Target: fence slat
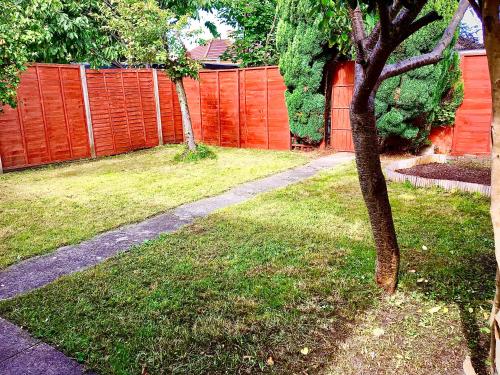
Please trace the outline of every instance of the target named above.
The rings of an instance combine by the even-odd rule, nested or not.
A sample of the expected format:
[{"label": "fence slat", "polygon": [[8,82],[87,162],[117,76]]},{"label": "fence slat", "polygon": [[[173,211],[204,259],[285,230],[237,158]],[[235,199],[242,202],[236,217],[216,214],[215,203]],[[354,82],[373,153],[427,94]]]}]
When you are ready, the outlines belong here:
[{"label": "fence slat", "polygon": [[155,101],[156,115],[157,127],[159,146],[163,145],[163,133],[162,128],[161,111],[160,102],[157,71],[158,70],[154,69],[152,70],[153,78],[154,91]]},{"label": "fence slat", "polygon": [[96,154],[94,138],[93,127],[92,121],[90,104],[88,92],[87,80],[85,66],[80,64],[80,75],[83,97],[85,111],[85,115],[87,127],[88,137],[91,155],[92,158],[96,158]]}]

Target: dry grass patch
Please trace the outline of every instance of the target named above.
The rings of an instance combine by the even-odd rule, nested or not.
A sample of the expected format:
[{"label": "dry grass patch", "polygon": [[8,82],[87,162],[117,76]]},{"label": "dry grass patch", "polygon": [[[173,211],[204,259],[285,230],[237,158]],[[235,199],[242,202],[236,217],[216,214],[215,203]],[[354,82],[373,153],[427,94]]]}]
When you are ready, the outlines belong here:
[{"label": "dry grass patch", "polygon": [[198,162],[178,164],[172,160],[182,146],[165,146],[153,149],[91,161],[82,161],[5,174],[0,176],[0,269],[23,259],[49,252],[60,246],[77,243],[100,233],[128,223],[135,222],[185,203],[222,192],[240,183],[258,178],[305,163],[316,154],[308,154],[242,149],[216,148],[217,159],[206,159]]}]

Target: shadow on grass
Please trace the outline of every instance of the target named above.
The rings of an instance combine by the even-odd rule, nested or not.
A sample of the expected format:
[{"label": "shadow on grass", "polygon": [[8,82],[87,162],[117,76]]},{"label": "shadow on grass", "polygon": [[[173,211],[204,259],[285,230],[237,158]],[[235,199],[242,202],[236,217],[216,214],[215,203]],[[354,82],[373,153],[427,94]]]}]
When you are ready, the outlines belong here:
[{"label": "shadow on grass", "polygon": [[430,282],[422,283],[415,282],[416,277],[405,273],[404,278],[414,279],[407,285],[414,285],[410,289],[417,290],[434,300],[456,305],[460,311],[461,328],[468,347],[473,365],[478,375],[489,375],[489,370],[486,364],[489,348],[489,334],[481,332],[481,328],[488,326],[481,312],[489,313],[491,306],[490,301],[494,294],[494,285],[496,266],[494,254],[479,251],[455,257],[440,255],[421,257],[413,257],[409,261],[412,268],[420,269],[420,275],[424,275]]}]

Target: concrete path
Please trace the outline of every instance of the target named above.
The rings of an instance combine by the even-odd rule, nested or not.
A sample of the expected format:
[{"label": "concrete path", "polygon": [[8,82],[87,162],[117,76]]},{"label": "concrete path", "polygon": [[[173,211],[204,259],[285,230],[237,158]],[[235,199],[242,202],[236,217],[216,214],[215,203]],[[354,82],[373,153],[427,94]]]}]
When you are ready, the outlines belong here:
[{"label": "concrete path", "polygon": [[[117,254],[156,237],[161,234],[173,232],[197,219],[208,215],[216,210],[246,201],[261,193],[284,187],[311,177],[319,172],[353,160],[352,154],[340,153],[316,159],[304,166],[298,167],[258,180],[245,183],[219,195],[180,206],[173,210],[138,223],[124,226],[97,236],[77,245],[63,247],[49,254],[33,258],[12,266],[0,272],[0,300],[8,299],[46,285],[60,277],[91,267]],[[12,375],[25,374],[66,374],[71,375],[84,373],[83,367],[53,348],[35,340],[19,328],[0,318],[0,374]]]},{"label": "concrete path", "polygon": [[67,357],[62,353],[50,346],[39,341],[29,336],[25,331],[3,319],[0,318],[0,374],[5,375],[30,375],[34,374],[47,375],[77,375],[86,374],[90,375],[90,373],[85,371],[84,367],[75,361]]}]

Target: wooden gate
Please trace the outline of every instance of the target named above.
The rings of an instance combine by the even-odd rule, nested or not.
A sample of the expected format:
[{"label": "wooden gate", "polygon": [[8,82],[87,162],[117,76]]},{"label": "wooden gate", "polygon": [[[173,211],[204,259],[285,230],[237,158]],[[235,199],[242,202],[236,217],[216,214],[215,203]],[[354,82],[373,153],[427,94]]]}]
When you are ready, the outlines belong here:
[{"label": "wooden gate", "polygon": [[330,146],[336,151],[354,151],[354,147],[352,137],[352,133],[350,125],[349,109],[353,93],[354,81],[354,62],[349,61],[340,63],[336,67],[334,75],[332,93],[331,120],[331,127]]}]

